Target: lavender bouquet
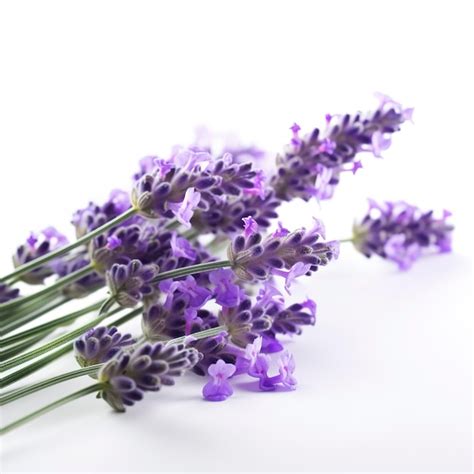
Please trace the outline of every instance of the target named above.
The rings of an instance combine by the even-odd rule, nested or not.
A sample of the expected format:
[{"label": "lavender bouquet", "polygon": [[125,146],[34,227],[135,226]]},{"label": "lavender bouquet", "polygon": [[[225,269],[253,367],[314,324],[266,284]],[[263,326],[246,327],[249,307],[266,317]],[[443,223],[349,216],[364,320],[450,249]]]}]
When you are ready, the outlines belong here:
[{"label": "lavender bouquet", "polygon": [[[315,218],[312,228],[288,229],[278,219],[278,207],[285,201],[330,200],[344,173],[355,174],[362,166],[360,158],[365,152],[379,157],[391,142],[391,137],[412,115],[414,109],[406,108],[381,94],[375,112],[325,116],[325,126],[302,136],[299,125],[293,124],[291,141],[276,158],[273,172],[267,177],[259,167],[264,153],[253,147],[225,148],[216,154],[209,144],[175,149],[167,159],[149,155],[139,162],[131,193],[114,189],[104,204],[90,203],[71,217],[77,238],[73,243],[52,226],[31,235],[13,253],[14,269],[0,279],[1,372],[9,371],[0,381],[2,389],[20,381],[64,355],[74,353],[78,369],[1,393],[1,406],[72,378],[89,376],[93,383],[1,428],[3,434],[55,408],[86,395],[95,394],[120,413],[141,400],[147,392],[175,384],[175,379],[189,372],[205,378],[201,396],[208,401],[224,401],[233,394],[233,380],[237,377],[255,378],[255,387],[262,391],[293,390],[297,387],[294,356],[284,348],[284,336],[301,335],[303,327],[316,324],[317,304],[312,299],[296,302],[286,301],[295,280],[309,276],[338,258],[340,243],[349,242],[366,257],[377,256],[394,262],[404,271],[425,253],[450,252],[452,228],[449,211],[436,215],[403,202],[370,202],[367,215],[354,224],[352,238],[327,241],[323,223]],[[51,311],[97,294],[103,295],[83,307],[23,328]],[[141,334],[122,333],[119,328],[133,318],[141,317]],[[40,288],[22,295],[15,284],[20,281]],[[57,329],[81,320],[81,326],[58,335]]]}]

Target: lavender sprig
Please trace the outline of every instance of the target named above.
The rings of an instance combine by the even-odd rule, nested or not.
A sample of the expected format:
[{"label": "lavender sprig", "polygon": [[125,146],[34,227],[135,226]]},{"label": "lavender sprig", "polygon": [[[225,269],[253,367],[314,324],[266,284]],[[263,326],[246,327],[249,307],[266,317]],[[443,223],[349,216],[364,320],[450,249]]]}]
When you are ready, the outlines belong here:
[{"label": "lavender sprig", "polygon": [[433,211],[424,212],[417,207],[401,201],[395,202],[386,202],[379,204],[373,200],[369,200],[369,211],[361,221],[354,224],[352,240],[356,249],[367,257],[375,255],[395,262],[401,270],[408,270],[423,253],[430,250],[440,253],[450,252],[452,247],[452,232],[455,227],[447,222],[451,215],[450,211],[444,211],[440,217],[436,217]]},{"label": "lavender sprig", "polygon": [[348,171],[354,172],[361,166],[359,162],[354,162],[355,157],[361,152],[370,152],[379,158],[382,151],[390,145],[391,135],[400,129],[400,125],[411,118],[414,109],[409,108],[405,109],[399,104],[386,96],[379,95],[380,105],[374,112],[364,115],[360,113],[352,115],[326,116],[327,123],[326,130],[322,132],[317,128],[311,133],[303,137],[299,136],[300,127],[296,124],[292,127],[293,137],[285,152],[277,157],[277,172],[271,182],[278,198],[288,201],[296,197],[301,198],[306,201],[313,197],[320,199],[328,199],[332,197],[335,187],[339,182],[341,172]]},{"label": "lavender sprig", "polygon": [[145,391],[159,391],[163,385],[173,385],[175,377],[181,376],[195,365],[199,359],[199,353],[194,349],[188,349],[182,344],[166,345],[162,343],[157,343],[153,345],[144,344],[130,354],[124,353],[109,362],[101,368],[98,378],[103,387],[100,395],[115,411],[124,412],[126,406],[131,406],[142,399]]},{"label": "lavender sprig", "polygon": [[334,241],[330,242],[321,241],[321,228],[318,223],[314,228],[308,231],[303,228],[289,233],[271,235],[265,238],[259,233],[253,233],[247,236],[243,235],[235,237],[228,249],[228,256],[232,268],[239,278],[246,281],[267,280],[271,275],[284,276],[286,283],[287,290],[297,276],[308,275],[338,256],[338,243]]}]

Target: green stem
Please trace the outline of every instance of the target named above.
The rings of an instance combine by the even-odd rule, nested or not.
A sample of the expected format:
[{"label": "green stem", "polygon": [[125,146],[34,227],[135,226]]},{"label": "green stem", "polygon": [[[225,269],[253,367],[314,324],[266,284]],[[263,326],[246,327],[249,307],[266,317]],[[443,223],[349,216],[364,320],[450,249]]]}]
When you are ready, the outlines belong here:
[{"label": "green stem", "polygon": [[46,330],[50,330],[71,323],[81,316],[87,314],[100,308],[104,301],[99,301],[84,308],[53,320],[37,326],[3,339],[1,340],[2,345],[7,345],[21,340]]},{"label": "green stem", "polygon": [[11,391],[0,397],[0,406],[4,405],[31,394],[43,389],[47,388],[66,381],[86,375],[95,375],[103,364],[97,364],[77,369],[27,386]]},{"label": "green stem", "polygon": [[20,354],[27,349],[28,349],[43,339],[53,331],[44,331],[24,340],[21,341],[11,346],[6,349],[0,351],[0,361],[4,361],[16,356],[16,355]]},{"label": "green stem", "polygon": [[96,229],[80,238],[68,245],[58,249],[18,267],[12,272],[0,279],[3,282],[24,274],[56,258],[66,254],[72,250],[89,242],[89,241],[122,222],[128,219],[137,213],[136,209],[132,207],[120,215]]},{"label": "green stem", "polygon": [[162,281],[168,279],[172,279],[194,274],[199,273],[210,271],[221,268],[230,267],[232,263],[228,260],[220,260],[222,261],[207,262],[193,265],[172,270],[160,273],[153,281],[154,282]]},{"label": "green stem", "polygon": [[4,388],[33,373],[57,359],[68,352],[72,350],[74,344],[70,343],[36,361],[5,377],[0,379],[0,388]]},{"label": "green stem", "polygon": [[345,238],[347,239],[342,239],[338,240],[340,244],[341,243],[345,243],[352,242],[354,241],[354,238]]},{"label": "green stem", "polygon": [[81,336],[84,332],[98,324],[108,317],[123,309],[124,308],[117,308],[109,313],[101,315],[88,323],[78,328],[43,345],[38,348],[16,357],[6,362],[0,364],[0,372],[7,370],[28,361],[68,342],[73,340],[77,337]]},{"label": "green stem", "polygon": [[107,312],[112,307],[115,302],[115,297],[109,297],[108,299],[104,300],[99,310],[99,316]]},{"label": "green stem", "polygon": [[14,299],[6,303],[0,304],[0,310],[2,315],[7,309],[15,308],[29,302],[40,299],[43,297],[54,294],[64,287],[74,282],[91,273],[94,269],[93,265],[90,264],[82,268],[59,279],[52,284],[37,292],[23,297]]},{"label": "green stem", "polygon": [[1,321],[0,326],[0,337],[8,333],[49,312],[61,306],[69,301],[69,298],[63,298],[58,301],[56,297],[56,301],[51,300],[48,305],[48,301],[44,303],[42,307],[35,308],[32,312],[20,312],[19,314],[15,313],[5,321]]},{"label": "green stem", "polygon": [[[0,388],[3,388],[14,383],[23,378],[35,372],[73,349],[73,344],[69,343],[54,352],[48,354],[44,357],[16,371],[1,379],[0,380]],[[109,326],[119,326],[127,322],[142,312],[143,308],[140,307],[132,311],[111,322]],[[86,328],[90,330],[90,327]]]},{"label": "green stem", "polygon": [[56,401],[41,408],[18,420],[7,425],[0,429],[0,435],[3,435],[20,426],[52,410],[70,402],[78,399],[84,396],[94,393],[102,388],[102,384],[93,384]]}]

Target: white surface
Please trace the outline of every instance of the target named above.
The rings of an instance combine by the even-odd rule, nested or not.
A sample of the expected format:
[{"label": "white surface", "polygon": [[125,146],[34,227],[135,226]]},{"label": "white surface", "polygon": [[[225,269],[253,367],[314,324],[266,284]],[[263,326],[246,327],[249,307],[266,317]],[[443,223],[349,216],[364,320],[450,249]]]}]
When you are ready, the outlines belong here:
[{"label": "white surface", "polygon": [[[323,122],[324,114],[369,109],[376,104],[370,94],[378,89],[415,108],[415,125],[405,125],[382,161],[366,157],[363,170],[355,177],[345,176],[332,202],[288,207],[283,212],[294,226],[307,222],[312,213],[324,218],[330,238],[346,237],[353,219],[365,211],[365,197],[406,200],[424,207],[452,209],[457,228],[454,255],[423,259],[410,273],[401,274],[384,261],[369,261],[345,248],[338,263],[321,271],[298,292],[314,296],[319,305],[318,323],[288,345],[295,355],[300,386],[295,393],[254,393],[237,386],[235,396],[225,403],[204,403],[199,397],[202,380],[188,377],[173,388],[151,396],[123,416],[112,414],[106,405],[92,397],[60,409],[2,439],[2,470],[31,471],[301,470],[306,471],[469,471],[471,459],[471,281],[469,256],[472,244],[472,76],[467,45],[473,41],[468,2],[414,2],[393,4],[378,2],[240,2],[2,2],[0,9],[0,42],[2,50],[0,129],[0,190],[2,221],[0,257],[5,269],[12,249],[32,231],[53,224],[65,230],[72,211],[93,199],[103,200],[112,187],[127,187],[137,159],[149,153],[166,153],[173,144],[190,142],[195,125],[205,124],[217,131],[237,130],[244,139],[276,152],[289,138],[288,128],[295,120],[306,130]],[[1,417],[5,422],[87,383],[76,380],[12,405]],[[75,367],[67,357],[30,379]]]}]

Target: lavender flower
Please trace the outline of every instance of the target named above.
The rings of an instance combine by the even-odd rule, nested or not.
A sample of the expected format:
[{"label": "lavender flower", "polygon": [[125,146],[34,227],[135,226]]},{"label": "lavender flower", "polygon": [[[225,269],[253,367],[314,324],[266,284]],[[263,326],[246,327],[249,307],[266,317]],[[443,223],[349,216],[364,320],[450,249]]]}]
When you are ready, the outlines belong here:
[{"label": "lavender flower", "polygon": [[233,394],[233,390],[228,380],[236,371],[235,365],[227,363],[220,358],[216,363],[209,366],[208,372],[212,379],[203,387],[203,397],[209,401],[221,401],[225,400]]},{"label": "lavender flower", "polygon": [[188,260],[193,261],[197,258],[197,253],[189,241],[184,238],[180,237],[175,233],[173,233],[170,242],[172,253],[172,255],[179,258],[182,257]]},{"label": "lavender flower", "polygon": [[[86,296],[104,286],[105,280],[103,276],[94,271],[85,276],[66,286],[62,290],[63,294],[70,298],[81,298]],[[55,266],[56,273],[60,278],[79,270],[90,264],[89,260],[82,255],[79,255],[71,260],[63,259]]]},{"label": "lavender flower", "polygon": [[123,334],[119,333],[116,327],[110,327],[100,326],[87,332],[74,342],[74,347],[76,359],[82,367],[106,362],[116,356],[125,347],[132,345],[135,341],[130,334]]},{"label": "lavender flower", "polygon": [[229,154],[215,161],[209,153],[189,150],[180,150],[168,161],[155,161],[156,167],[150,172],[142,176],[135,184],[132,194],[132,203],[141,215],[150,218],[164,217],[169,218],[175,217],[183,224],[188,226],[195,210],[207,211],[226,195],[241,196],[244,189],[254,189],[254,184],[252,180],[257,174],[252,169],[251,163],[243,164],[234,164]]},{"label": "lavender flower", "polygon": [[239,285],[235,283],[235,275],[230,269],[218,269],[209,273],[209,277],[210,283],[214,285],[214,296],[218,305],[226,307],[236,307],[245,297],[245,293]]},{"label": "lavender flower", "polygon": [[134,307],[143,299],[152,296],[157,289],[155,284],[153,284],[153,279],[159,274],[159,266],[152,264],[144,265],[138,260],[131,260],[127,265],[119,264],[114,264],[106,274],[106,280],[111,296],[120,306],[127,307]]},{"label": "lavender flower", "polygon": [[401,123],[411,119],[412,109],[405,109],[399,104],[385,96],[379,96],[380,104],[376,111],[365,116],[360,113],[353,115],[327,116],[327,128],[322,134],[318,128],[304,138],[299,136],[300,127],[295,124],[292,128],[293,138],[283,154],[277,157],[278,173],[271,179],[278,198],[288,201],[295,197],[299,197],[307,201],[312,197],[320,199],[328,199],[332,197],[335,187],[339,181],[341,172],[355,170],[351,164],[358,153],[368,151],[377,156],[390,145],[390,135],[399,130]]},{"label": "lavender flower", "polygon": [[[235,364],[240,350],[229,344],[229,339],[227,333],[223,333],[216,336],[198,340],[191,344],[201,355],[202,357],[193,368],[193,372],[201,376],[205,376],[210,365],[217,363],[219,359],[229,364]],[[200,310],[198,314],[202,321],[206,321],[207,312],[204,310]]]},{"label": "lavender flower", "polygon": [[302,332],[302,326],[310,325],[314,325],[316,321],[316,303],[309,299],[302,303],[295,303],[286,308],[283,307],[283,302],[274,302],[268,305],[265,310],[265,314],[271,321],[271,328],[259,335],[262,337],[262,353],[268,353],[279,352],[284,348],[277,337],[279,334],[288,335],[300,335]]},{"label": "lavender flower", "polygon": [[[76,211],[73,216],[71,221],[76,230],[76,236],[79,238],[118,216],[130,208],[131,205],[128,193],[121,190],[115,189],[110,194],[109,198],[104,204],[100,205],[90,202],[86,208]],[[136,216],[124,222],[122,225],[127,225],[137,221]]]},{"label": "lavender flower", "polygon": [[186,371],[191,369],[199,360],[199,354],[195,349],[187,348],[182,344],[176,344],[166,345],[162,343],[151,344],[144,344],[129,354],[122,353],[104,365],[99,372],[99,381],[105,386],[99,395],[117,411],[124,412],[126,406],[131,406],[142,399],[145,391],[158,391],[164,385],[173,385],[175,377],[182,376]]},{"label": "lavender flower", "polygon": [[263,391],[272,391],[276,389],[278,385],[291,390],[296,388],[297,382],[293,374],[296,366],[293,355],[286,351],[278,357],[279,373],[270,377],[268,373],[270,369],[271,361],[270,356],[261,353],[262,345],[262,338],[258,337],[253,343],[247,345],[244,353],[237,359],[236,363],[237,371],[241,373],[246,372],[249,376],[259,379],[259,388]]},{"label": "lavender flower", "polygon": [[287,286],[298,276],[302,274],[310,274],[318,269],[322,265],[326,265],[332,258],[337,258],[338,252],[338,242],[320,242],[319,227],[308,231],[301,229],[282,237],[269,236],[263,239],[260,233],[253,234],[246,239],[242,234],[234,238],[228,250],[228,257],[237,276],[245,281],[266,280],[271,275],[283,276],[287,282]]},{"label": "lavender flower", "polygon": [[[59,248],[63,246],[68,242],[67,238],[53,227],[48,227],[36,234],[32,232],[25,243],[18,247],[13,257],[13,262],[15,267],[20,266]],[[22,280],[30,284],[40,284],[44,282],[45,278],[55,273],[55,266],[60,260],[56,259],[36,268],[27,273],[22,275]]]},{"label": "lavender flower", "polygon": [[211,298],[212,294],[208,289],[198,285],[194,277],[190,275],[183,279],[174,281],[172,280],[166,280],[161,282],[159,286],[161,291],[167,294],[167,296],[164,307],[170,310],[177,295],[184,303],[187,308],[196,309],[200,308]]},{"label": "lavender flower", "polygon": [[433,251],[441,253],[450,252],[453,226],[447,222],[451,215],[448,211],[444,211],[441,217],[435,217],[433,211],[424,212],[412,205],[402,202],[387,202],[379,204],[370,199],[368,213],[360,222],[355,224],[353,231],[354,235],[353,240],[355,248],[367,257],[378,255],[383,258],[394,261],[403,270],[407,270],[425,251]]},{"label": "lavender flower", "polygon": [[159,226],[151,225],[145,222],[140,225],[136,224],[120,227],[108,236],[102,235],[93,240],[90,247],[90,255],[96,270],[103,273],[115,263],[127,264],[131,259],[139,259],[143,264],[154,263],[159,265],[162,271],[166,271],[200,262],[210,257],[197,243],[193,245],[185,239],[176,237],[175,234]]},{"label": "lavender flower", "polygon": [[7,302],[18,297],[19,297],[19,289],[13,288],[12,288],[6,284],[0,282],[0,304],[3,303]]},{"label": "lavender flower", "polygon": [[241,219],[244,223],[244,237],[248,238],[249,237],[253,234],[257,233],[258,229],[258,225],[256,221],[250,216],[248,216]]},{"label": "lavender flower", "polygon": [[[198,311],[210,298],[212,294],[209,290],[196,284],[195,279],[190,275],[186,280],[161,282],[160,288],[166,295],[165,303],[155,303],[151,305],[147,305],[142,318],[142,329],[144,334],[148,340],[156,341],[183,336],[205,329],[212,326],[205,325]],[[212,320],[213,326],[218,325]]]},{"label": "lavender flower", "polygon": [[266,315],[264,308],[259,305],[252,306],[251,300],[247,298],[242,301],[237,307],[232,308],[224,307],[219,313],[218,320],[220,325],[224,325],[231,341],[237,346],[244,348],[262,333],[269,330],[273,324],[271,318]]},{"label": "lavender flower", "polygon": [[281,200],[277,199],[274,192],[267,187],[264,198],[257,195],[245,195],[238,199],[231,199],[225,196],[217,202],[206,211],[200,211],[195,214],[192,221],[193,226],[199,230],[204,232],[208,232],[230,234],[234,234],[241,231],[242,225],[242,219],[251,216],[261,228],[268,228],[271,224],[271,220],[279,217],[275,209],[281,204]]}]

